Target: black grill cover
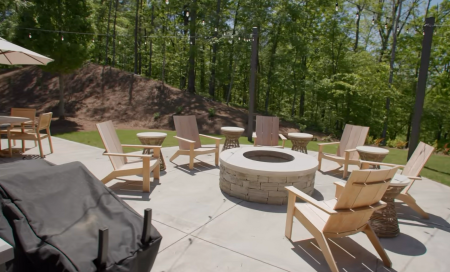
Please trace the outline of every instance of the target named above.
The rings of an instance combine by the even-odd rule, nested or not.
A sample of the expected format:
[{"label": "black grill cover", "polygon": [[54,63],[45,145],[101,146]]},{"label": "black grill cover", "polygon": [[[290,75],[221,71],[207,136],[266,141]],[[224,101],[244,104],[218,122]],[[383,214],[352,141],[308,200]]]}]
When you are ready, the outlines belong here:
[{"label": "black grill cover", "polygon": [[151,228],[151,239],[148,245],[142,244],[141,239],[143,231],[143,218],[89,172],[83,164],[75,162],[57,166],[52,166],[43,160],[34,160],[0,165],[0,197],[2,208],[0,215],[0,237],[9,243],[14,247],[15,259],[7,263],[7,271],[98,271],[95,263],[98,252],[98,229],[109,228],[109,242],[107,262],[105,271],[130,271],[137,272],[150,271],[156,257],[162,237],[154,227]]}]

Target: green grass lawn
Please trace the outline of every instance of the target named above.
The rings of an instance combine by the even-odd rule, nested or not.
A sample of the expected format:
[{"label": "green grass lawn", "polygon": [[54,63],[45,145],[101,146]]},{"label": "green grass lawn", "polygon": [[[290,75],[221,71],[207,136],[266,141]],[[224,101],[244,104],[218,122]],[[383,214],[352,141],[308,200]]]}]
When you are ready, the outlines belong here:
[{"label": "green grass lawn", "polygon": [[[450,156],[436,155],[432,155],[427,163],[421,173],[423,176],[450,186],[450,169],[446,168],[450,166]],[[101,148],[105,148],[97,131],[83,131],[81,132],[74,132],[55,135],[54,136],[73,141]],[[141,144],[136,135],[139,132],[153,131],[151,130],[116,130],[122,144]],[[383,162],[399,164],[405,164],[407,160],[407,150],[394,149],[390,149],[390,152]],[[177,140],[172,137],[176,135],[176,131],[164,131],[168,135],[163,144],[163,147],[177,146],[178,144]],[[323,151],[330,153],[335,153],[337,149],[337,146],[333,145],[331,146],[325,146]],[[308,145],[308,150],[318,151],[318,142],[310,142]],[[239,141],[242,144],[254,144],[248,141],[247,137],[241,137]],[[214,140],[203,138],[202,141],[203,144],[213,144]],[[124,152],[131,152],[139,149],[125,148]],[[290,148],[292,145],[290,141],[286,141],[286,147]],[[211,135],[217,137],[224,138],[224,135]],[[163,131],[161,130],[153,130],[156,131]]]}]

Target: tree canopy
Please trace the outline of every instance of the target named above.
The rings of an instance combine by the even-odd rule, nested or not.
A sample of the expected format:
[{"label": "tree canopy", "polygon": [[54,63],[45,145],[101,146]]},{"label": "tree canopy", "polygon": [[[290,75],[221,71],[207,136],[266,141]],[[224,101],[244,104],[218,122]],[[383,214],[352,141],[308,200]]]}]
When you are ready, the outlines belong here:
[{"label": "tree canopy", "polygon": [[[447,141],[450,128],[450,58],[448,52],[450,37],[450,0],[445,0],[433,6],[418,0],[403,0],[400,8],[400,0],[383,1],[363,0],[336,1],[228,0],[136,0],[31,0],[27,6],[18,7],[15,0],[5,3],[0,29],[2,35],[13,36],[16,42],[56,59],[47,69],[67,73],[80,66],[85,57],[94,62],[111,66],[158,80],[187,91],[197,93],[238,107],[248,107],[248,97],[252,27],[258,27],[258,72],[256,90],[256,111],[262,114],[276,115],[298,123],[300,127],[339,135],[346,123],[369,126],[372,139],[379,139],[387,119],[387,140],[401,145],[408,141],[419,67],[425,17],[435,16],[436,20],[421,136],[425,142]],[[57,32],[34,31],[23,28],[35,28],[59,31],[83,32],[92,34],[65,33],[63,42]],[[390,66],[395,34],[397,38],[392,68],[393,80],[389,84]],[[386,111],[386,98],[390,98],[390,112]],[[7,26],[16,28],[13,34],[8,31]]]}]

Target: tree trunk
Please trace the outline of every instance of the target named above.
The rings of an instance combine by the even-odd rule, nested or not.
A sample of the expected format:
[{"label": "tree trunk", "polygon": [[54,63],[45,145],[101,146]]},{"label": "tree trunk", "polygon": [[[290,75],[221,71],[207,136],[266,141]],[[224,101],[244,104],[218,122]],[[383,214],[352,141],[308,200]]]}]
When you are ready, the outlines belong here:
[{"label": "tree trunk", "polygon": [[201,92],[204,93],[205,93],[206,89],[205,84],[205,52],[204,54],[205,49],[204,42],[202,45],[201,60],[200,83]]},{"label": "tree trunk", "polygon": [[110,18],[111,14],[112,2],[114,0],[110,0],[109,3],[109,8],[107,26],[106,42],[105,51],[105,57],[104,64],[102,68],[102,89],[101,87],[102,94],[102,98],[103,100],[105,83],[104,71],[106,64],[107,66],[108,58],[108,52],[109,38],[109,34]]},{"label": "tree trunk", "polygon": [[132,102],[133,89],[134,77],[134,73],[131,73],[131,77],[129,90],[128,94],[129,92],[129,100],[128,102],[131,106]]},{"label": "tree trunk", "polygon": [[[209,94],[214,101],[215,98],[215,80],[216,66],[215,68],[216,60],[217,49],[218,45],[217,42],[214,42],[213,47],[213,53],[211,69],[211,73],[209,85]],[[221,0],[217,0],[216,18],[215,23],[215,30],[214,35],[217,39],[218,35],[218,30],[220,19],[220,6]]]},{"label": "tree trunk", "polygon": [[[401,15],[402,3],[403,0],[399,0],[400,2],[399,6],[398,7],[398,14],[396,18],[395,17],[395,12],[394,14],[394,18],[395,22],[393,34],[393,41],[391,55],[390,64],[389,85],[390,89],[393,81],[394,64],[396,51],[397,37],[397,27],[399,24],[399,20]],[[388,121],[388,120],[390,109],[390,99],[388,96],[386,99],[386,116],[384,122],[383,130],[381,136],[382,139],[383,137],[382,145],[386,145],[387,138],[386,140],[387,133]]]},{"label": "tree trunk", "polygon": [[[151,79],[152,75],[152,65],[153,47],[153,42],[152,38],[150,38],[149,53],[149,62],[148,75]],[[154,32],[154,5],[152,5],[151,18],[151,29],[150,33],[153,34]]]},{"label": "tree trunk", "polygon": [[228,104],[231,91],[234,72],[233,65],[233,60],[234,54],[233,56],[234,50],[234,38],[237,22],[238,24],[238,13],[240,5],[240,0],[238,0],[235,14],[233,28],[232,34],[233,36],[230,52],[229,59],[229,80],[227,98],[227,106]]},{"label": "tree trunk", "polygon": [[354,52],[356,52],[358,47],[359,38],[360,20],[363,8],[359,5],[355,5],[357,6],[358,14],[356,21],[356,32],[355,37]]},{"label": "tree trunk", "polygon": [[136,9],[135,20],[134,39],[134,74],[137,74],[138,72],[138,38],[139,16],[139,8],[140,0],[136,0]]},{"label": "tree trunk", "polygon": [[116,45],[116,26],[117,12],[119,0],[116,0],[115,7],[114,17],[113,30],[113,54],[112,67],[115,67],[115,63]]},{"label": "tree trunk", "polygon": [[139,20],[138,22],[139,16],[138,18],[139,12],[139,7],[140,1],[136,0],[136,11],[135,20],[134,39],[134,72],[131,76],[130,86],[129,91],[129,104],[133,103],[132,102],[133,83],[134,81],[134,74],[137,74],[138,70],[138,28]]},{"label": "tree trunk", "polygon": [[60,120],[64,120],[65,118],[65,110],[64,93],[64,87],[65,89],[64,80],[64,75],[61,73],[59,73],[59,118]]},{"label": "tree trunk", "polygon": [[190,38],[189,63],[188,84],[188,90],[191,94],[196,92],[195,87],[195,68],[196,46],[196,20],[197,0],[193,0],[191,7],[191,12],[190,33]]},{"label": "tree trunk", "polygon": [[280,22],[276,28],[276,32],[272,46],[270,54],[269,67],[267,79],[267,86],[265,104],[265,113],[268,114],[269,99],[271,87],[271,83],[272,77],[275,61],[275,55],[277,47],[279,33],[281,29],[281,24]]}]

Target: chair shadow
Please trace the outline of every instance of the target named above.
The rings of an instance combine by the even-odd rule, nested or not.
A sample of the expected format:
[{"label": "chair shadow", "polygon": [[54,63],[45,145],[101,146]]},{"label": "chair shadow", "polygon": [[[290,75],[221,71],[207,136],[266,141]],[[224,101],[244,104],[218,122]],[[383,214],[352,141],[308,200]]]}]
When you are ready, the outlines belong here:
[{"label": "chair shadow", "polygon": [[419,256],[425,254],[427,250],[426,246],[418,240],[404,233],[400,233],[397,237],[393,238],[380,238],[380,241],[383,247],[384,248],[389,251],[403,255],[412,256]]},{"label": "chair shadow", "polygon": [[346,181],[351,174],[352,172],[349,168],[347,176],[346,178],[341,177],[343,176],[343,170],[339,170],[343,167],[340,166],[334,169],[324,171],[322,170],[317,170],[324,175],[333,176],[331,177],[337,178],[341,180],[342,180]]},{"label": "chair shadow", "polygon": [[[401,219],[398,224],[407,225],[428,228],[436,228],[450,233],[450,223],[445,219],[439,216],[429,213],[429,219],[424,219],[406,204],[401,202],[397,202],[395,203],[398,219]],[[402,221],[404,220],[408,220],[408,222]]]},{"label": "chair shadow", "polygon": [[[396,272],[396,269],[385,267],[379,256],[373,254],[349,237],[345,237],[343,238],[337,238],[329,239],[328,243],[339,271],[345,271],[349,272],[356,271],[387,271]],[[314,269],[319,272],[329,272],[330,269],[315,239],[309,239],[295,242],[291,241],[294,248],[292,250],[311,266]]]},{"label": "chair shadow", "polygon": [[150,201],[150,196],[156,187],[156,186],[161,185],[159,179],[153,179],[150,184],[150,192],[148,193],[142,191],[142,181],[137,181],[127,180],[123,182],[118,182],[108,188],[111,190],[123,200],[144,201]]},{"label": "chair shadow", "polygon": [[172,162],[170,163],[175,164],[174,169],[180,170],[192,176],[194,176],[198,173],[205,171],[216,169],[220,169],[220,167],[197,159],[194,163],[194,167],[193,169],[189,169],[189,165],[188,163],[184,164],[179,164]]}]

